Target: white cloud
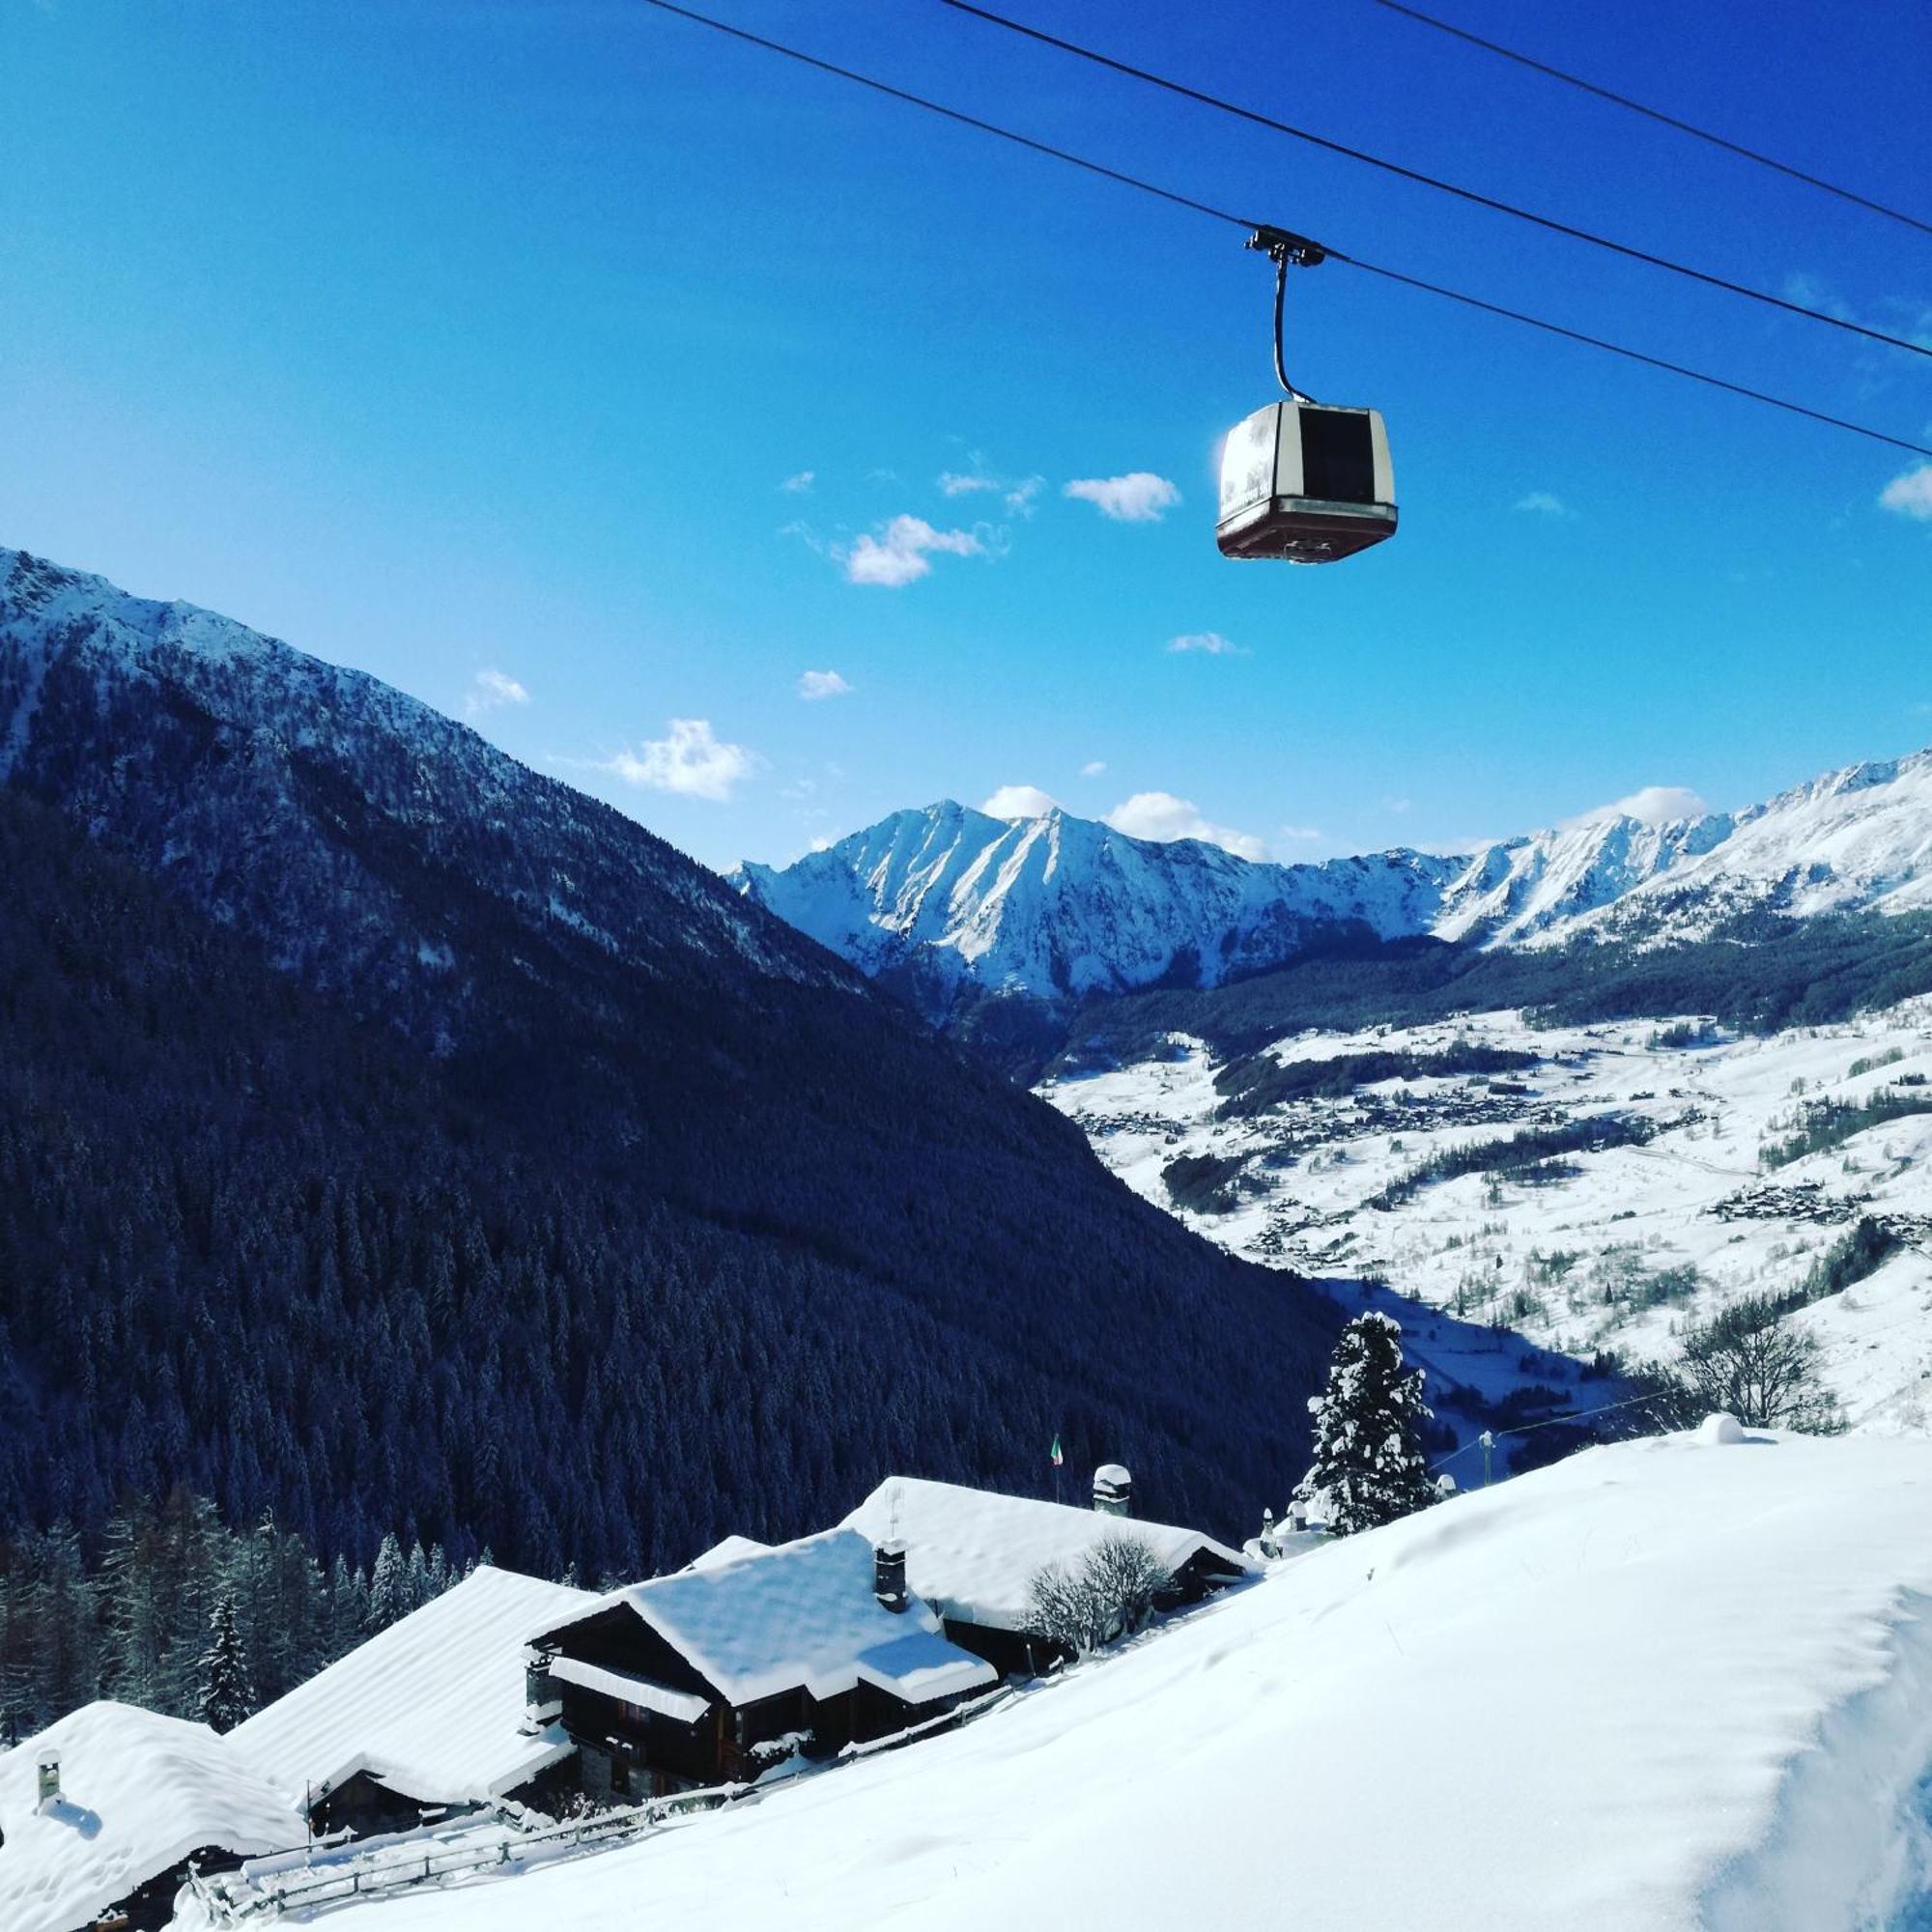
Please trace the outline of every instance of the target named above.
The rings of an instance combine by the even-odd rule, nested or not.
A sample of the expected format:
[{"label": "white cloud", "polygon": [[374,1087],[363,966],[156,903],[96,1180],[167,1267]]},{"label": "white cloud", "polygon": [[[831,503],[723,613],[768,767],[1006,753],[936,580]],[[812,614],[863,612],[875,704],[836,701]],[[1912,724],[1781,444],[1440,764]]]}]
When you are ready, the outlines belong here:
[{"label": "white cloud", "polygon": [[876,533],[862,534],[842,558],[848,582],[899,588],[930,573],[930,554],[984,555],[986,546],[975,532],[957,529],[942,532],[921,518],[903,514],[895,517]]},{"label": "white cloud", "polygon": [[1881,507],[1916,521],[1932,522],[1932,463],[1921,463],[1892,479],[1882,492],[1878,500]]},{"label": "white cloud", "polygon": [[1406,796],[1384,796],[1380,803],[1385,810],[1396,815],[1406,814],[1412,810],[1412,800]]},{"label": "white cloud", "polygon": [[942,472],[937,479],[937,486],[948,498],[981,493],[1001,495],[1006,514],[1029,520],[1035,513],[1035,499],[1045,486],[1045,479],[1037,474],[1019,479],[1004,478],[988,470],[976,456],[971,470]]},{"label": "white cloud", "polygon": [[783,492],[791,494],[803,494],[810,491],[815,480],[815,471],[809,469],[805,469],[785,478],[779,487]]},{"label": "white cloud", "polygon": [[991,816],[1008,819],[1037,817],[1057,809],[1057,802],[1041,788],[1027,784],[1004,784],[997,788],[983,803],[980,810]]},{"label": "white cloud", "polygon": [[1539,490],[1531,492],[1517,500],[1513,507],[1516,511],[1543,517],[1549,520],[1563,520],[1572,515],[1563,500],[1552,493]]},{"label": "white cloud", "polygon": [[753,774],[759,762],[755,754],[741,746],[718,739],[709,721],[698,719],[671,719],[666,738],[643,743],[636,752],[624,749],[608,761],[607,768],[627,782],[656,790],[721,802],[728,800],[734,787]]},{"label": "white cloud", "polygon": [[1269,855],[1264,842],[1256,837],[1208,822],[1193,803],[1163,791],[1136,792],[1107,814],[1104,822],[1129,837],[1160,842],[1194,838],[1219,846],[1246,860],[1264,861]]},{"label": "white cloud", "polygon": [[505,706],[522,706],[530,703],[530,695],[521,683],[500,670],[487,668],[475,673],[464,700],[464,715],[473,720]]},{"label": "white cloud", "polygon": [[1679,820],[1702,816],[1710,810],[1703,798],[1694,789],[1679,786],[1647,786],[1626,797],[1586,812],[1568,822],[1572,826],[1584,826],[1619,817],[1628,817],[1648,825],[1661,826]]},{"label": "white cloud", "polygon": [[1285,825],[1277,829],[1277,838],[1288,842],[1313,843],[1321,841],[1325,836],[1320,829],[1306,826]]},{"label": "white cloud", "polygon": [[823,852],[829,850],[834,842],[829,837],[822,835],[817,835],[812,837],[810,842],[810,849],[813,852]]},{"label": "white cloud", "polygon": [[1137,471],[1107,478],[1077,479],[1065,485],[1064,494],[1067,497],[1092,502],[1110,520],[1131,522],[1158,522],[1169,508],[1180,502],[1180,494],[1173,483],[1151,472]]},{"label": "white cloud", "polygon": [[1108,768],[1106,760],[1094,759],[1084,764],[1080,769],[1080,777],[1091,779],[1104,774]]},{"label": "white cloud", "polygon": [[1218,632],[1209,631],[1202,633],[1179,636],[1171,639],[1165,647],[1172,654],[1196,653],[1217,656],[1249,654],[1246,648],[1229,639]]},{"label": "white cloud", "polygon": [[806,701],[819,701],[850,694],[853,688],[847,680],[835,669],[818,670],[808,669],[800,677],[797,688],[797,695]]}]

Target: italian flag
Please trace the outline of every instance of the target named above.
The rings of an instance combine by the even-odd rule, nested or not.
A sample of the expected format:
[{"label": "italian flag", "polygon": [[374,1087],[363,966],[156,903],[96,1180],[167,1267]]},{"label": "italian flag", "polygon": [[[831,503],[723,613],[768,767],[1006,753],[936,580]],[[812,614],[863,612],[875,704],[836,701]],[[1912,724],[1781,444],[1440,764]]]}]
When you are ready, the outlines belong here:
[{"label": "italian flag", "polygon": [[1064,1464],[1064,1455],[1060,1439],[1056,1432],[1050,1451],[1050,1461],[1052,1465],[1057,1468]]}]

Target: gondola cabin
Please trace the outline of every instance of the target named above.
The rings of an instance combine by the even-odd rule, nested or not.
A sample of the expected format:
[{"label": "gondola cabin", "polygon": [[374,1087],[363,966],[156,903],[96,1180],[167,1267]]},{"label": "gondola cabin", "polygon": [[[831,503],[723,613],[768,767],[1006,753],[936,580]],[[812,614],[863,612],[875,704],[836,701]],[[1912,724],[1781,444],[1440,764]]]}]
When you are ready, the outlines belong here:
[{"label": "gondola cabin", "polygon": [[1329,562],[1353,554],[1394,534],[1397,523],[1391,458],[1383,419],[1378,411],[1321,405],[1303,400],[1282,400],[1254,412],[1229,434],[1223,453],[1217,542],[1224,556],[1276,559],[1307,564]]}]

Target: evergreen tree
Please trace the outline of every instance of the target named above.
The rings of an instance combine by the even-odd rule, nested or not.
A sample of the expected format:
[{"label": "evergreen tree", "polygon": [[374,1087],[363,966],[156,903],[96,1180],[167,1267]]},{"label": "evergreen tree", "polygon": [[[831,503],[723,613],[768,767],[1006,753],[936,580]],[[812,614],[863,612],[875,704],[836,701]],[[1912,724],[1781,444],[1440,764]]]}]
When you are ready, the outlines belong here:
[{"label": "evergreen tree", "polygon": [[395,1532],[388,1532],[383,1539],[370,1580],[368,1627],[372,1634],[387,1628],[408,1613],[408,1571]]},{"label": "evergreen tree", "polygon": [[218,1732],[227,1732],[247,1717],[255,1704],[248,1674],[244,1646],[237,1619],[234,1595],[223,1590],[211,1615],[209,1641],[195,1666],[199,1718]]},{"label": "evergreen tree", "polygon": [[344,1557],[336,1556],[329,1587],[327,1662],[344,1655],[363,1641],[371,1626],[370,1591],[367,1577],[358,1565],[352,1571]]},{"label": "evergreen tree", "polygon": [[1321,1500],[1330,1531],[1345,1535],[1391,1521],[1435,1501],[1419,1429],[1432,1414],[1422,1402],[1423,1371],[1404,1372],[1400,1324],[1385,1314],[1371,1311],[1348,1323],[1336,1345],[1324,1393],[1309,1400],[1315,1434],[1314,1462],[1293,1493],[1303,1503]]}]

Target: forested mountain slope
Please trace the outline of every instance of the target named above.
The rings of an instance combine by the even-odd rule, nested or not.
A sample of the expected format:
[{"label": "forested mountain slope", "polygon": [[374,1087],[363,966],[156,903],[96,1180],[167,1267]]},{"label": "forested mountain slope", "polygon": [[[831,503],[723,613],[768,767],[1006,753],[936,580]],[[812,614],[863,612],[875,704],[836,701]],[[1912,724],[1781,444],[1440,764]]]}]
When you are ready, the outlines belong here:
[{"label": "forested mountain slope", "polygon": [[1107,1177],[1068,1122],[945,1045],[842,966],[615,812],[533,775],[399,695],[218,620],[0,552],[0,865],[11,915],[0,926],[0,1520],[101,1520],[118,1487],[192,1482],[239,1523],[272,1506],[292,1529],[366,1561],[384,1528],[537,1570],[637,1571],[682,1559],[724,1530],[779,1536],[834,1520],[889,1467],[1027,1489],[1056,1430],[1075,1459],[1128,1461],[1151,1510],[1234,1529],[1295,1469],[1328,1314],[1294,1284],[1219,1255]]}]

